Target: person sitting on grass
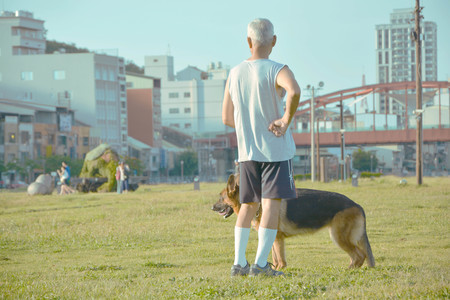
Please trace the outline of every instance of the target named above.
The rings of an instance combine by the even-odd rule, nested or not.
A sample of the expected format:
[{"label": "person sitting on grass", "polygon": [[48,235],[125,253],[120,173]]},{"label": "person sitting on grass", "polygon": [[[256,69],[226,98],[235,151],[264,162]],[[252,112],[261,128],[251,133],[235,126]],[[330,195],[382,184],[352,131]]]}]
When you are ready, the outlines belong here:
[{"label": "person sitting on grass", "polygon": [[58,176],[59,174],[61,184],[61,188],[60,195],[69,194],[76,192],[67,184],[67,181],[69,177],[67,170],[63,165],[60,170],[57,170]]}]

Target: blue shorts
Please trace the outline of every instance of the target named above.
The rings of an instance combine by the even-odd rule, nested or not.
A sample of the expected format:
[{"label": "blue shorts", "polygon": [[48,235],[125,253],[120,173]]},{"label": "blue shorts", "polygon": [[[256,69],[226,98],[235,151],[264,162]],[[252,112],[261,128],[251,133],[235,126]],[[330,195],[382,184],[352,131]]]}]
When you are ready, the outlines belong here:
[{"label": "blue shorts", "polygon": [[273,199],[283,199],[296,198],[296,192],[293,174],[292,160],[285,160],[287,161],[275,162],[266,162],[246,161],[240,163],[240,182],[239,186],[241,203],[249,203],[256,202],[260,203],[262,198]]}]

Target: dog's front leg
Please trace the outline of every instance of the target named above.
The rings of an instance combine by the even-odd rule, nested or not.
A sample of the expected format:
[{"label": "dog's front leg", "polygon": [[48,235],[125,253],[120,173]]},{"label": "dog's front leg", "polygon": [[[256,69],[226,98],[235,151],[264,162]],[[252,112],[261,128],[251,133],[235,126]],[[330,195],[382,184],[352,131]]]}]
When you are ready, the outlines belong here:
[{"label": "dog's front leg", "polygon": [[278,232],[272,248],[272,255],[273,263],[277,270],[281,269],[286,267],[287,263],[286,262],[285,253],[284,236],[279,232]]}]

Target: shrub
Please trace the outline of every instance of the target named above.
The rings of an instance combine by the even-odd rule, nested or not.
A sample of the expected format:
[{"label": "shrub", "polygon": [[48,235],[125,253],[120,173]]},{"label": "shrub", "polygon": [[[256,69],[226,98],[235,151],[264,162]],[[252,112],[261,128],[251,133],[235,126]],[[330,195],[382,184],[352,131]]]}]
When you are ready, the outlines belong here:
[{"label": "shrub", "polygon": [[383,175],[382,173],[378,173],[366,172],[361,172],[360,174],[360,178],[366,178],[375,177],[379,177]]}]

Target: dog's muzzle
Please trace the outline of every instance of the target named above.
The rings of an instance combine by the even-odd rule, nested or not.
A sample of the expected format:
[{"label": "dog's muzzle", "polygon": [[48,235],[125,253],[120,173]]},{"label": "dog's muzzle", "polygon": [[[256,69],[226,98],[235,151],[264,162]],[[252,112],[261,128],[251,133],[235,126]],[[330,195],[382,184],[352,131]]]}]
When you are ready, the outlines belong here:
[{"label": "dog's muzzle", "polygon": [[213,205],[211,209],[216,212],[224,218],[227,218],[232,215],[234,211],[233,211],[232,207],[226,204],[221,203],[217,203]]}]

